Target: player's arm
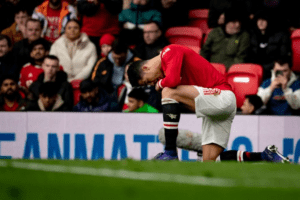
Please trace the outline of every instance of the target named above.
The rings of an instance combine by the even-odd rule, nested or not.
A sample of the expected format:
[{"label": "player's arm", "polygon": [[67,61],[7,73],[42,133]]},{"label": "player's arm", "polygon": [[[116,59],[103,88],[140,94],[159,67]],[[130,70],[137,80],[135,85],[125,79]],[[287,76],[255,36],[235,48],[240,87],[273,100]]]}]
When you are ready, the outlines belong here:
[{"label": "player's arm", "polygon": [[181,81],[181,72],[183,57],[183,52],[178,48],[166,47],[163,51],[161,55],[162,65],[166,66],[164,70],[165,74],[165,78],[161,79],[158,83],[161,89],[165,87],[168,87],[173,88],[179,85]]}]

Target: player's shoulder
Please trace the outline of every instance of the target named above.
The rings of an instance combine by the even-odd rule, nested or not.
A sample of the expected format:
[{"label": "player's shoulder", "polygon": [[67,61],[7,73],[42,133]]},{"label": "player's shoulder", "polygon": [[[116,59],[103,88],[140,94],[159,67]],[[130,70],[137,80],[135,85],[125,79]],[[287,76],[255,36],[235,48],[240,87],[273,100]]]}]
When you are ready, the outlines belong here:
[{"label": "player's shoulder", "polygon": [[162,51],[161,54],[162,59],[166,54],[167,54],[171,52],[179,52],[179,51],[184,49],[184,46],[175,44],[171,44],[166,46],[165,46]]}]

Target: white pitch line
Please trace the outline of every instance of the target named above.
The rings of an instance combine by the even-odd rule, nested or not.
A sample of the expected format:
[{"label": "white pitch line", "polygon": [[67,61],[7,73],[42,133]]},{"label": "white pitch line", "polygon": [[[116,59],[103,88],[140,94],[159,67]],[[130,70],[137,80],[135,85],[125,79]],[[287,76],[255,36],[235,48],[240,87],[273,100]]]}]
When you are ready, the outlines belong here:
[{"label": "white pitch line", "polygon": [[51,172],[66,173],[97,176],[104,177],[108,177],[126,179],[146,181],[157,181],[166,182],[187,184],[196,185],[201,185],[223,187],[232,187],[236,186],[235,182],[232,180],[217,178],[211,178],[200,176],[181,175],[173,174],[161,173],[141,172],[137,172],[125,170],[115,170],[104,168],[97,168],[81,167],[69,166],[53,165],[37,163],[28,163],[24,162],[12,161],[10,165],[5,161],[0,161],[0,166],[3,167],[9,166],[20,169],[26,169],[30,170]]}]

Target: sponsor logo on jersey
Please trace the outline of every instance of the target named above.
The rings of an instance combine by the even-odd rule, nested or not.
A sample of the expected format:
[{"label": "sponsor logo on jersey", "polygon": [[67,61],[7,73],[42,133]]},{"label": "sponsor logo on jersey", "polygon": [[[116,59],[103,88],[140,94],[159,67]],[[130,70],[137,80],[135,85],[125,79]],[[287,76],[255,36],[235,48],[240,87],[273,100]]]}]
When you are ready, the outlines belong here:
[{"label": "sponsor logo on jersey", "polygon": [[214,96],[219,95],[221,94],[221,90],[217,88],[204,88],[203,91],[204,95],[216,95]]}]

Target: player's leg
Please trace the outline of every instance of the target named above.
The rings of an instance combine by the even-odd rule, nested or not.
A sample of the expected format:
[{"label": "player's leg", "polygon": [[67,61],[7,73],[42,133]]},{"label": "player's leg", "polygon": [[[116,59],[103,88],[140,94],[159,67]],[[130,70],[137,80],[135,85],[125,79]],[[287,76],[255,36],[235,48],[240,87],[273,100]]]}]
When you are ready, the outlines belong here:
[{"label": "player's leg", "polygon": [[202,146],[203,152],[203,160],[204,162],[211,161],[216,161],[216,160],[220,154],[224,151],[224,148],[218,145],[218,144],[210,143],[212,144],[207,144]]},{"label": "player's leg", "polygon": [[163,160],[169,160],[178,159],[177,152],[176,143],[178,132],[178,126],[180,118],[180,107],[179,103],[186,105],[190,109],[194,110],[195,106],[194,99],[200,93],[192,86],[179,86],[176,88],[164,88],[162,91],[162,100],[163,122],[165,133],[165,139],[166,143],[165,148],[165,152],[158,155],[154,159]]}]

